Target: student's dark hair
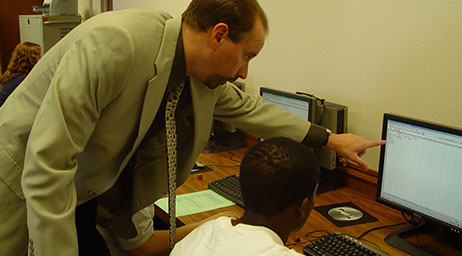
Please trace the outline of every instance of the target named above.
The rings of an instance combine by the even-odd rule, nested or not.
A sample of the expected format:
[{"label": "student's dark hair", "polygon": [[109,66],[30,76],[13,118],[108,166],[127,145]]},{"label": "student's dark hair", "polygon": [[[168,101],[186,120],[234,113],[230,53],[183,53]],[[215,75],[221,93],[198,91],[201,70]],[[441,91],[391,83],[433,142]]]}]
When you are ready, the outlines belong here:
[{"label": "student's dark hair", "polygon": [[261,7],[256,0],[192,0],[188,7],[182,15],[184,21],[192,28],[203,32],[221,22],[227,24],[229,28],[229,36],[232,41],[236,43],[247,38],[254,25],[256,17],[260,17],[266,34],[268,30],[268,24],[266,16]]},{"label": "student's dark hair", "polygon": [[246,153],[241,164],[240,173],[240,182],[245,206],[246,210],[262,214],[268,216],[274,216],[294,203],[307,197],[311,198],[315,192],[316,186],[319,180],[319,165],[316,157],[311,149],[304,145],[287,138],[280,137],[266,140],[254,146]]}]

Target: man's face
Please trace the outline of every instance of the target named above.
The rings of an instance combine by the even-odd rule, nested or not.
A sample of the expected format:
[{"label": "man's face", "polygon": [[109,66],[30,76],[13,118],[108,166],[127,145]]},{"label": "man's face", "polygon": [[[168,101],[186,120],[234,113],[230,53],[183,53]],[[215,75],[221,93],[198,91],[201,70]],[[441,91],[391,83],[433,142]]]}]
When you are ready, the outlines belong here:
[{"label": "man's face", "polygon": [[213,90],[220,85],[224,85],[227,81],[232,82],[239,78],[245,79],[247,76],[249,61],[258,54],[263,47],[265,39],[265,33],[261,22],[258,18],[248,38],[237,43],[233,43],[227,35],[222,38],[216,40],[221,40],[218,44],[218,46],[211,56],[211,72],[206,77],[203,83]]}]

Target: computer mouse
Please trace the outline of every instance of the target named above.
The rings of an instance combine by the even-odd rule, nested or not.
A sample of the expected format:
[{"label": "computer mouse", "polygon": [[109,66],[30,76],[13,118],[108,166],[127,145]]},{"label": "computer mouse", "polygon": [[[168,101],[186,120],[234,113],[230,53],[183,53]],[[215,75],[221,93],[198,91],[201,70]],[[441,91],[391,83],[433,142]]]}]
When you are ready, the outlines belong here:
[{"label": "computer mouse", "polygon": [[329,216],[338,221],[350,221],[357,220],[363,217],[363,213],[361,211],[351,207],[345,206],[340,206],[342,207],[337,207],[333,208],[328,211]]},{"label": "computer mouse", "polygon": [[199,168],[205,167],[205,166],[202,162],[197,161],[196,160],[195,165]]}]

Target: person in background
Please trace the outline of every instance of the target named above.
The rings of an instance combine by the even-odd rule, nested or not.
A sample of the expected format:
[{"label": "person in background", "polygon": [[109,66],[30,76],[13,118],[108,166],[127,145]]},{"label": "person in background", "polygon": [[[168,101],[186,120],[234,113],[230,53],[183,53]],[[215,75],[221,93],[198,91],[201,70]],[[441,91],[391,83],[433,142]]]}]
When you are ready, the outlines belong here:
[{"label": "person in background", "polygon": [[237,219],[230,217],[221,217],[204,223],[176,244],[170,256],[206,256],[219,255],[224,256],[267,255],[302,255],[295,251],[283,246],[291,232],[300,230],[308,218],[314,205],[316,192],[319,179],[320,168],[314,153],[307,147],[290,139],[281,137],[266,140],[252,147],[243,158],[240,169],[240,181],[245,208],[243,216]]},{"label": "person in background", "polygon": [[12,54],[8,65],[6,70],[0,77],[0,107],[1,107],[10,94],[13,92],[29,73],[35,65],[39,60],[41,56],[41,50],[40,45],[30,42],[22,42],[17,44]]}]

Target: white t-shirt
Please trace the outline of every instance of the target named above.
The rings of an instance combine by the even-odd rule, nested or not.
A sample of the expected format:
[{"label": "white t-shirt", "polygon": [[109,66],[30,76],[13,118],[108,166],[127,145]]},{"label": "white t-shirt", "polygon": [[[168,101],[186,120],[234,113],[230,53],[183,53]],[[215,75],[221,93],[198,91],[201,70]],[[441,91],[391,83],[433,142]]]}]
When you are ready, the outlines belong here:
[{"label": "white t-shirt", "polygon": [[296,255],[298,256],[303,255],[298,253],[292,249],[287,248],[277,234],[271,230],[265,227],[240,224],[233,226],[230,217],[222,217],[209,221],[203,224],[191,232],[191,233],[176,244],[170,256],[179,256],[183,255],[194,256],[203,256],[214,255],[225,256],[266,255]]}]

